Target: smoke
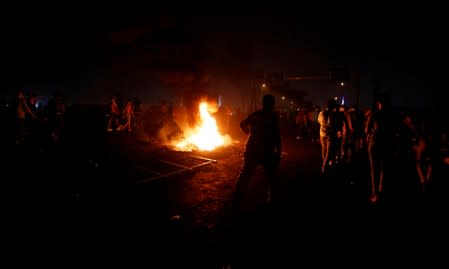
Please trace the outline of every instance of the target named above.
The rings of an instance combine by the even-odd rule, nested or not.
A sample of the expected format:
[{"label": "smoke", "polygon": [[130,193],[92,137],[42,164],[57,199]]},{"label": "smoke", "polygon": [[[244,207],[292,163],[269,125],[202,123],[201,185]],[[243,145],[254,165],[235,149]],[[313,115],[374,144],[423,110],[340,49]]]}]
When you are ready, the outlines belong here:
[{"label": "smoke", "polygon": [[158,143],[165,146],[172,147],[174,143],[174,141],[178,141],[182,139],[184,135],[183,131],[174,120],[169,120],[162,122],[162,127],[158,130],[157,139]]}]

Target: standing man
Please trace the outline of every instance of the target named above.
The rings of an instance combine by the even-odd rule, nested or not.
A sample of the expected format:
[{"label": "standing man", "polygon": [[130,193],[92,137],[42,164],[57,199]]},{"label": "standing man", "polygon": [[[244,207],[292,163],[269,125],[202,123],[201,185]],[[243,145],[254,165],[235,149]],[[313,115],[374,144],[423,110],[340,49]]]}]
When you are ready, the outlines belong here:
[{"label": "standing man", "polygon": [[370,161],[371,175],[371,195],[369,200],[372,204],[376,204],[378,202],[379,196],[382,193],[385,175],[392,169],[394,142],[395,133],[394,128],[400,124],[396,119],[397,117],[393,112],[390,97],[385,94],[378,94],[375,99],[374,108],[367,121],[365,132],[367,134],[368,148],[368,152]]},{"label": "standing man", "polygon": [[17,127],[16,134],[16,144],[21,144],[24,142],[26,133],[26,119],[27,115],[31,116],[34,119],[36,119],[36,116],[32,111],[27,104],[26,98],[24,93],[23,91],[19,91],[17,95],[15,107],[16,117],[16,123]]},{"label": "standing man", "polygon": [[239,206],[243,195],[247,187],[252,174],[258,165],[262,165],[265,173],[269,181],[270,188],[271,202],[277,194],[276,172],[281,156],[281,141],[279,121],[279,116],[274,112],[275,98],[273,95],[267,94],[262,99],[263,108],[252,113],[240,123],[240,127],[248,136],[244,156],[243,166],[238,179],[234,199],[234,206]]},{"label": "standing man", "polygon": [[125,120],[125,125],[121,126],[120,129],[124,131],[126,128],[130,134],[132,130],[132,121],[134,118],[134,109],[132,99],[129,99],[123,110],[123,117]]},{"label": "standing man", "polygon": [[324,173],[332,166],[336,163],[340,161],[341,157],[341,146],[344,129],[349,130],[349,126],[347,118],[344,113],[340,111],[340,107],[338,103],[335,99],[330,99],[328,102],[327,108],[321,111],[318,116],[318,122],[320,125],[320,140],[322,152],[322,173]]},{"label": "standing man", "polygon": [[112,122],[113,120],[115,125],[114,126],[116,130],[120,125],[119,120],[119,118],[120,114],[117,102],[116,96],[113,96],[109,105],[108,116],[109,117],[108,122],[107,132],[112,132]]}]

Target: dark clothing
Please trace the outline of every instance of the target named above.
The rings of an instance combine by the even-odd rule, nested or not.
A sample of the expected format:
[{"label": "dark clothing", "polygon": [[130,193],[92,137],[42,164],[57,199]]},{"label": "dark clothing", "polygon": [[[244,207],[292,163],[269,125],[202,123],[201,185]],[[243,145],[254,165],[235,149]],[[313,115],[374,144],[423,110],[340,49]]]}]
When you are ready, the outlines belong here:
[{"label": "dark clothing", "polygon": [[369,136],[369,142],[381,146],[386,150],[393,150],[391,148],[394,138],[394,126],[396,122],[395,121],[394,115],[389,113],[384,110],[380,110],[378,111],[374,111],[369,118],[367,124],[367,132]]},{"label": "dark clothing", "polygon": [[368,152],[370,160],[371,174],[371,183],[373,196],[382,191],[384,183],[384,178],[387,178],[387,184],[391,183],[391,172],[394,170],[393,163],[395,133],[395,129],[398,125],[397,117],[389,110],[382,109],[373,111],[368,120],[366,130],[368,137]]},{"label": "dark clothing", "polygon": [[59,136],[62,132],[64,124],[64,117],[65,109],[64,105],[61,101],[56,99],[51,99],[45,109],[44,113],[48,121],[48,132],[52,138],[53,139],[58,140]]},{"label": "dark clothing", "polygon": [[364,120],[365,122],[364,116],[362,112],[358,110],[354,110],[349,112],[349,116],[351,121],[351,123],[353,130],[353,134],[352,136],[357,139],[358,138],[364,137]]},{"label": "dark clothing", "polygon": [[279,163],[281,152],[281,143],[280,130],[278,116],[275,112],[268,110],[260,110],[251,114],[245,119],[241,123],[240,125],[243,131],[249,135],[246,144],[246,150],[244,156],[243,166],[238,179],[235,194],[235,205],[239,205],[242,196],[248,185],[252,174],[258,165],[262,165],[269,182],[271,193],[271,200],[273,200],[277,193],[276,188],[275,176],[277,167]]},{"label": "dark clothing", "polygon": [[439,192],[446,194],[449,183],[449,164],[445,163],[445,159],[449,157],[449,145],[447,141],[444,141],[443,134],[434,132],[436,133],[423,135],[423,139],[426,141],[426,146],[423,152],[421,152],[420,157],[417,161],[421,162],[423,164],[430,164],[432,167],[432,180],[433,190]]},{"label": "dark clothing", "polygon": [[246,144],[246,154],[261,154],[263,155],[280,154],[281,146],[280,130],[278,116],[275,112],[271,111],[260,110],[251,114],[245,119],[240,124],[241,128],[248,134],[248,138]]}]

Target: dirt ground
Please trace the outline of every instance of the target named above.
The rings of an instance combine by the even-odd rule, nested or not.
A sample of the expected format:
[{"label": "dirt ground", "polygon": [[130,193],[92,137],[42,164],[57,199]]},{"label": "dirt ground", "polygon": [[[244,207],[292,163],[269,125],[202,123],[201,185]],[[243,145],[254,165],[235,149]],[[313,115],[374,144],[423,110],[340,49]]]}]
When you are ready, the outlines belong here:
[{"label": "dirt ground", "polygon": [[[434,242],[443,242],[447,235],[446,217],[447,207],[443,195],[422,195],[418,193],[404,171],[397,171],[394,186],[378,206],[368,204],[369,168],[365,156],[355,166],[338,171],[332,176],[320,174],[320,144],[288,137],[283,138],[284,157],[279,168],[280,198],[276,206],[267,204],[267,183],[259,169],[253,177],[244,202],[244,214],[238,218],[233,214],[231,204],[236,179],[241,168],[244,139],[224,149],[209,153],[200,152],[190,153],[175,152],[151,143],[138,141],[135,136],[122,134],[104,134],[95,140],[87,140],[79,135],[74,135],[74,143],[44,148],[5,147],[4,171],[5,231],[12,231],[4,238],[14,242],[20,240],[37,242],[57,240],[54,246],[66,246],[75,257],[80,251],[94,253],[101,249],[109,260],[117,253],[131,251],[144,260],[144,264],[158,268],[186,267],[199,268],[251,268],[262,267],[289,268],[288,262],[301,263],[312,261],[319,263],[337,255],[343,261],[354,261],[355,254],[368,259],[380,241],[384,255],[400,260],[396,253],[399,247],[410,253],[420,252],[424,257],[432,257],[424,253],[422,246],[438,246]],[[152,174],[141,168],[158,169],[160,159],[188,156],[192,154],[217,161],[192,170],[188,170],[155,180],[145,181]]]}]

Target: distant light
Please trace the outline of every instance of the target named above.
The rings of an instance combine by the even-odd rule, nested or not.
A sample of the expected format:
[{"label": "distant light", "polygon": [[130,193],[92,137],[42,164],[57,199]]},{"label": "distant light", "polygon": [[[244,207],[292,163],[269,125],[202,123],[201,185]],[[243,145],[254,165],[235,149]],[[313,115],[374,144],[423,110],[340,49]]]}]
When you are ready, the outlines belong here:
[{"label": "distant light", "polygon": [[293,104],[295,102],[292,101],[289,103]]},{"label": "distant light", "polygon": [[344,95],[342,98],[341,105],[345,105],[345,100]]},{"label": "distant light", "polygon": [[262,85],[262,88],[265,88],[266,86],[266,84],[264,82]]},{"label": "distant light", "polygon": [[345,85],[343,81],[342,83],[341,81],[340,86],[344,86]]},{"label": "distant light", "polygon": [[281,100],[285,100],[286,99],[285,96],[280,97],[283,99]]},{"label": "distant light", "polygon": [[9,106],[9,104],[6,104],[7,109]]},{"label": "distant light", "polygon": [[300,111],[300,108],[297,108],[297,111]]}]

